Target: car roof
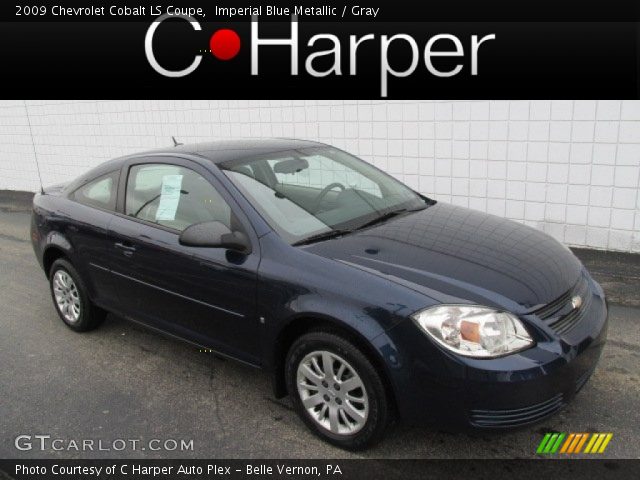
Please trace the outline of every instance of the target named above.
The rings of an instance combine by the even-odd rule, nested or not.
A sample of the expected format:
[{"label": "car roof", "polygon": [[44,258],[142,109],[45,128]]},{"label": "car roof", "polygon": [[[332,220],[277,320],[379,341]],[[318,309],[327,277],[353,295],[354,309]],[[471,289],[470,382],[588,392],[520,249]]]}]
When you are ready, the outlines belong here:
[{"label": "car roof", "polygon": [[153,150],[134,155],[136,156],[145,155],[157,155],[164,154],[169,155],[177,153],[192,154],[202,157],[216,164],[245,158],[295,149],[324,146],[325,144],[313,141],[281,138],[255,139],[239,139],[221,140],[201,143],[189,144],[183,144],[167,148]]},{"label": "car roof", "polygon": [[192,154],[217,164],[224,162],[289,150],[305,148],[327,146],[322,143],[313,141],[281,138],[269,138],[267,139],[232,139],[190,144],[181,144],[176,146],[146,151],[112,159],[93,168],[67,185],[67,189],[74,189],[86,182],[119,169],[125,161],[131,158],[150,156],[169,156],[177,154]]}]

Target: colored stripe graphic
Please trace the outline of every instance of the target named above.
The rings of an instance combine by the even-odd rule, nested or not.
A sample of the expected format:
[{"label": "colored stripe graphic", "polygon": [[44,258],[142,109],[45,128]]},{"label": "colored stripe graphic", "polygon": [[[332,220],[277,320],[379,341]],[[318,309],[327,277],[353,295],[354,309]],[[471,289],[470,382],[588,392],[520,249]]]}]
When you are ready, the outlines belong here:
[{"label": "colored stripe graphic", "polygon": [[596,440],[597,440],[598,434],[593,434],[586,447],[585,452],[586,453],[591,453],[591,449]]},{"label": "colored stripe graphic", "polygon": [[559,448],[562,442],[566,435],[565,433],[560,433],[555,443],[551,449],[549,453],[555,454]]},{"label": "colored stripe graphic", "polygon": [[585,448],[585,453],[603,453],[605,450],[613,435],[612,433],[598,433],[593,435],[588,444],[586,450]]},{"label": "colored stripe graphic", "polygon": [[544,453],[546,454],[551,453],[551,449],[555,443],[556,440],[559,434],[557,433],[555,433],[551,435],[551,437],[547,443],[543,452]]},{"label": "colored stripe graphic", "polygon": [[547,443],[551,436],[551,433],[546,433],[544,437],[540,443],[537,449],[536,453],[540,454],[543,453],[545,447]]},{"label": "colored stripe graphic", "polygon": [[586,438],[587,434],[585,434],[579,433],[575,435],[574,440],[570,446],[567,452],[568,454],[579,453],[579,451],[578,447],[584,438]]},{"label": "colored stripe graphic", "polygon": [[587,433],[583,433],[580,441],[576,447],[576,449],[575,453],[580,453],[586,441],[589,436]]},{"label": "colored stripe graphic", "polygon": [[570,433],[567,439],[563,445],[562,450],[561,448],[560,453],[567,453],[568,448],[574,439],[576,435],[575,433]]},{"label": "colored stripe graphic", "polygon": [[535,453],[542,454],[553,454],[557,453],[564,454],[577,454],[581,453],[592,454],[599,454],[604,453],[613,436],[613,433],[557,433],[546,433],[543,438],[538,447]]},{"label": "colored stripe graphic", "polygon": [[608,444],[612,438],[613,434],[611,433],[607,433],[605,438],[601,445],[600,449],[599,449],[598,453],[604,453],[605,450]]}]

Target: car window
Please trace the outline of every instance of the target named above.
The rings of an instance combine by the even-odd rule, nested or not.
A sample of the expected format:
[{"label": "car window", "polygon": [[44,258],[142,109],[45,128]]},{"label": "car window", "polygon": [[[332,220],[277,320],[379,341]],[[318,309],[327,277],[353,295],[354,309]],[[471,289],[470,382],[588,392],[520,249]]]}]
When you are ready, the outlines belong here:
[{"label": "car window", "polygon": [[94,207],[111,210],[115,210],[116,202],[116,188],[119,172],[116,171],[111,173],[101,176],[78,188],[72,193],[71,198],[76,201],[82,204]]},{"label": "car window", "polygon": [[343,164],[336,162],[331,159],[319,154],[313,154],[299,157],[305,159],[307,163],[305,168],[290,172],[278,172],[276,165],[286,159],[279,158],[267,160],[279,184],[285,187],[290,185],[295,186],[314,188],[320,190],[326,186],[336,182],[351,188],[366,192],[379,198],[383,196],[382,195],[379,185],[359,172]]},{"label": "car window", "polygon": [[298,205],[285,197],[276,193],[271,187],[260,182],[251,176],[237,171],[228,171],[227,174],[243,192],[247,192],[251,197],[256,199],[256,203],[260,206],[260,211],[269,223],[274,223],[280,226],[293,239],[306,235],[310,232],[319,232],[329,230],[328,226],[319,219],[311,215]]},{"label": "car window", "polygon": [[288,242],[295,243],[303,239],[332,230],[355,229],[394,211],[421,209],[425,207],[425,200],[400,182],[363,161],[347,153],[331,147],[322,146],[281,151],[252,157],[235,159],[219,164],[220,168],[278,234]]},{"label": "car window", "polygon": [[144,164],[131,167],[127,181],[125,211],[127,215],[181,231],[192,224],[210,221],[219,221],[231,229],[231,209],[214,187],[203,177],[191,169],[175,165],[165,164]]}]

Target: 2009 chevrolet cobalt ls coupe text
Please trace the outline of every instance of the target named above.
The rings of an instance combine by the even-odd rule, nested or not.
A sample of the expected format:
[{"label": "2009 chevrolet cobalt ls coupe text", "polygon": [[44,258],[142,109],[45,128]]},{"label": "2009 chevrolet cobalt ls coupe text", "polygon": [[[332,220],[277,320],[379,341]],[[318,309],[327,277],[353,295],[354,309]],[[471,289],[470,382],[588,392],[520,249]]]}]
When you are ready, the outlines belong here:
[{"label": "2009 chevrolet cobalt ls coupe text", "polygon": [[62,320],[75,331],[96,327],[108,311],[273,373],[276,396],[289,395],[306,426],[325,440],[347,449],[363,448],[380,439],[393,416],[411,424],[428,423],[456,427],[504,428],[529,424],[555,413],[573,397],[593,372],[606,338],[607,309],[603,291],[568,249],[539,231],[508,220],[429,200],[372,166],[336,148],[309,141],[275,139],[214,142],[145,153],[108,161],[67,185],[51,188],[33,198],[32,245],[50,282],[53,301]]}]

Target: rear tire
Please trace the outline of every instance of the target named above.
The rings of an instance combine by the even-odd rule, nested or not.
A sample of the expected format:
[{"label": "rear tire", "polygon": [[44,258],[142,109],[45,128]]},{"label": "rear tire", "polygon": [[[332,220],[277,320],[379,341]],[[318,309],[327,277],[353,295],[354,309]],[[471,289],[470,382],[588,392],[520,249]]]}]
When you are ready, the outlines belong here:
[{"label": "rear tire", "polygon": [[294,342],[287,355],[285,366],[285,374],[288,392],[298,414],[312,432],[329,443],[348,450],[359,450],[367,448],[379,442],[383,437],[390,419],[390,404],[381,376],[363,352],[343,337],[332,333],[318,331],[303,335]]},{"label": "rear tire", "polygon": [[70,262],[64,258],[60,258],[53,263],[49,272],[50,289],[54,305],[58,314],[63,322],[74,331],[81,332],[93,329],[100,325],[106,316],[106,312],[98,307],[92,304],[89,298],[86,287],[79,274]]}]

